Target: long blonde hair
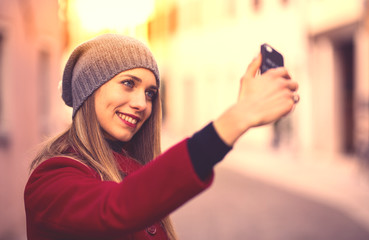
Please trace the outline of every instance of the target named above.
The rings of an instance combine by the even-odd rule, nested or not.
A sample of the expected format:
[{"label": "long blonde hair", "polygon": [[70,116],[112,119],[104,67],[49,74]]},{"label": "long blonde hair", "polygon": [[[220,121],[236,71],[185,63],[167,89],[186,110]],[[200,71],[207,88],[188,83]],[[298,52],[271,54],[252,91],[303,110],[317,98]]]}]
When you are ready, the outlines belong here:
[{"label": "long blonde hair", "polygon": [[[31,170],[37,167],[41,162],[54,156],[67,156],[79,161],[89,166],[97,171],[103,181],[111,181],[120,182],[124,179],[122,174],[109,145],[105,139],[103,131],[100,126],[95,113],[94,94],[88,98],[77,112],[70,127],[66,131],[55,137],[48,140],[41,149],[31,164]],[[124,145],[124,150],[131,157],[143,164],[147,163],[153,159],[161,153],[160,139],[161,125],[161,104],[159,91],[157,97],[153,100],[152,113],[140,129],[129,142]],[[169,217],[166,217],[162,222],[170,239],[173,240],[177,239],[175,232]]]}]

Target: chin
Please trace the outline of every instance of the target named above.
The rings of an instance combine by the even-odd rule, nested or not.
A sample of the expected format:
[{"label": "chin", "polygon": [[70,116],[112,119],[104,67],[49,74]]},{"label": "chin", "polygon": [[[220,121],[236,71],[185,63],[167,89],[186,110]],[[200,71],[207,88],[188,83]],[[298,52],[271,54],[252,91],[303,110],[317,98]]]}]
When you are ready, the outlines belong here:
[{"label": "chin", "polygon": [[116,139],[122,142],[127,142],[131,140],[133,136],[117,136]]},{"label": "chin", "polygon": [[131,140],[135,134],[135,132],[127,131],[116,131],[115,134],[111,134],[112,137],[119,141],[123,142],[127,142]]}]

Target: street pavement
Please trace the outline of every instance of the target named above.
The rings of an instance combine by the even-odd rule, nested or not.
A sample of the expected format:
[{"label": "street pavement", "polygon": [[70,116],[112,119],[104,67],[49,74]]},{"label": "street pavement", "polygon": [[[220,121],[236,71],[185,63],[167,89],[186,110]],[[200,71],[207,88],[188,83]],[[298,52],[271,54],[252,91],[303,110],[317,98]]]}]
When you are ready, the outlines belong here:
[{"label": "street pavement", "polygon": [[[212,186],[207,190],[187,203],[172,214],[172,218],[177,232],[181,240],[231,240],[235,239],[260,240],[369,240],[369,168],[365,167],[354,157],[333,153],[303,150],[293,146],[286,149],[274,150],[267,146],[263,146],[245,138],[238,143],[222,162],[215,167],[215,178]],[[163,139],[163,150],[182,139],[164,132]]]},{"label": "street pavement", "polygon": [[216,167],[216,175],[212,186],[207,190],[187,203],[172,214],[172,218],[179,237],[183,240],[236,240],[240,239],[253,240],[369,240],[369,232],[367,228],[343,211],[337,208],[295,191],[291,191],[279,185],[264,181],[260,178],[254,178],[226,166],[222,165]]}]

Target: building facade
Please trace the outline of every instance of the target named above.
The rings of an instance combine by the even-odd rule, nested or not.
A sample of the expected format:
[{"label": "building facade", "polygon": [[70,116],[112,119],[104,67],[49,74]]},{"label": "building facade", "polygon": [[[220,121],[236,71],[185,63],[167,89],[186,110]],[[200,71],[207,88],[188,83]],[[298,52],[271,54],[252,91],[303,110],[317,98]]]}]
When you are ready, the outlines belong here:
[{"label": "building facade", "polygon": [[31,158],[35,153],[38,144],[46,137],[54,133],[60,129],[60,113],[58,109],[60,97],[55,94],[60,80],[60,69],[61,55],[65,44],[64,23],[59,18],[63,13],[59,6],[58,1],[42,0],[0,0],[0,190],[0,239],[13,240],[26,239],[23,194],[24,186],[29,174],[29,166]]},{"label": "building facade", "polygon": [[[320,116],[320,118],[314,117],[312,124],[315,133],[314,140],[314,147],[340,153],[357,156],[369,162],[369,74],[367,64],[369,60],[369,29],[366,23],[368,8],[367,1],[359,1],[343,2],[337,6],[334,1],[312,1],[310,8],[309,25],[309,33],[311,49],[310,60],[311,69],[310,74],[312,104],[313,108],[313,116]],[[325,138],[319,136],[327,136]]]}]

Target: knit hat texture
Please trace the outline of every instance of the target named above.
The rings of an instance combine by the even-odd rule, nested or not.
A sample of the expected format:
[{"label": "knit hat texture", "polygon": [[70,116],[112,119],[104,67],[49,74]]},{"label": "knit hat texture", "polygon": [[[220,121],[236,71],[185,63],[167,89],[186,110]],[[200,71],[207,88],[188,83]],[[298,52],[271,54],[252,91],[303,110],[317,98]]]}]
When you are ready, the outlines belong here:
[{"label": "knit hat texture", "polygon": [[88,97],[92,95],[95,90],[121,72],[136,68],[146,68],[154,73],[158,87],[160,82],[160,78],[157,64],[152,54],[146,45],[139,41],[131,37],[115,34],[104,34],[81,44],[73,51],[66,64],[63,75],[62,92],[62,97],[67,106],[73,107],[73,117]]}]

